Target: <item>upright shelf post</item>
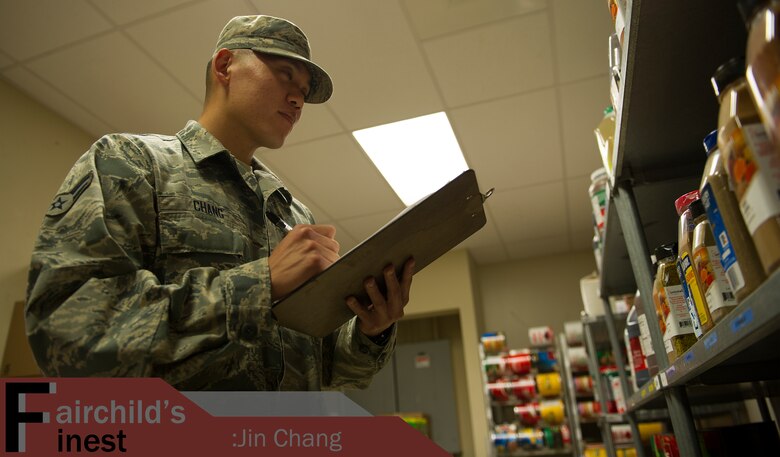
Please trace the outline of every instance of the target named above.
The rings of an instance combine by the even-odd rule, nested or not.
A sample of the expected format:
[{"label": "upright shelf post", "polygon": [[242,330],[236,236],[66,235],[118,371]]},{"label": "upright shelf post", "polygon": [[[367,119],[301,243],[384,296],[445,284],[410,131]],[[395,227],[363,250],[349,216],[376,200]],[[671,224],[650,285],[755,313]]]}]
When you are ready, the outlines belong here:
[{"label": "upright shelf post", "polygon": [[[599,395],[599,403],[603,413],[608,412],[607,401],[607,392],[600,374],[598,362],[596,355],[597,353],[596,345],[591,326],[589,325],[583,325],[583,330],[586,347],[588,354],[587,360],[590,371],[594,379],[594,386]],[[599,425],[607,454],[610,457],[616,457],[615,448],[610,424],[606,421],[600,419]]]},{"label": "upright shelf post", "polygon": [[[636,281],[642,296],[649,299],[642,300],[646,315],[654,316],[656,312],[652,303],[652,273],[648,247],[636,203],[630,183],[626,181],[616,183],[613,198],[618,214]],[[673,387],[664,391],[672,424],[681,454],[687,457],[701,457],[697,434],[686,392],[684,387]],[[648,319],[649,327],[654,350],[658,356],[659,367],[661,371],[665,370],[669,365],[658,323],[656,319]]]},{"label": "upright shelf post", "polygon": [[[613,201],[616,208],[638,289],[644,298],[642,302],[646,316],[655,316],[656,312],[652,296],[653,285],[652,281],[653,273],[649,256],[650,250],[643,232],[641,219],[639,214],[631,185],[626,181],[620,181],[613,188]],[[653,349],[658,358],[659,369],[664,370],[669,366],[663,341],[663,337],[657,319],[647,318]]]},{"label": "upright shelf post", "polygon": [[[608,335],[615,359],[624,399],[628,399],[630,395],[628,388],[628,379],[626,375],[626,366],[623,357],[615,323],[615,319],[609,302],[608,297],[601,297],[604,303],[605,321]],[[634,414],[624,414],[632,430],[632,435],[637,454],[637,457],[644,457],[644,450],[642,446],[636,419]],[[607,423],[607,428],[611,431],[611,426]]]}]

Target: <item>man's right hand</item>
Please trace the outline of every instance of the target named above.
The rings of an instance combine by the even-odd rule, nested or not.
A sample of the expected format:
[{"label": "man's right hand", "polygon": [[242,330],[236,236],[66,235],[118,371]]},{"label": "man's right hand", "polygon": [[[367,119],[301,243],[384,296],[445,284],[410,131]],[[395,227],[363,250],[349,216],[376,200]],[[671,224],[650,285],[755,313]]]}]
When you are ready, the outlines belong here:
[{"label": "man's right hand", "polygon": [[311,225],[301,224],[294,227],[282,240],[272,252],[268,260],[271,279],[271,293],[273,301],[284,297],[313,276],[323,271],[339,258],[339,243],[334,239],[336,231],[335,226],[325,225]]}]

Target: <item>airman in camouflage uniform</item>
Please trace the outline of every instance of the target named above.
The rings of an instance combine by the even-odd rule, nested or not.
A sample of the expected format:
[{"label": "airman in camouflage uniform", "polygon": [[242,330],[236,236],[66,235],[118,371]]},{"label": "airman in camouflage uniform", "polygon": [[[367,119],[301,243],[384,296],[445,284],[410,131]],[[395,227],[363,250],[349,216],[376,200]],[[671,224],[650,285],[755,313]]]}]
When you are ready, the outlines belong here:
[{"label": "airman in camouflage uniform", "polygon": [[[321,103],[329,98],[333,88],[328,74],[310,61],[308,42],[299,28],[284,20],[267,16],[245,16],[232,19],[221,33],[210,68],[211,88],[200,120],[189,122],[176,136],[113,134],[102,137],[75,163],[46,215],[34,250],[29,278],[26,312],[28,338],[39,365],[48,376],[158,376],[182,390],[312,390],[367,386],[374,374],[384,365],[395,346],[395,321],[402,316],[409,292],[414,262],[407,262],[401,279],[396,278],[391,265],[385,272],[389,292],[381,294],[372,280],[366,281],[371,304],[363,304],[350,297],[346,303],[358,315],[326,338],[314,338],[277,325],[271,311],[272,303],[338,258],[333,228],[314,224],[313,216],[253,154],[256,147],[279,147],[297,119],[304,102]],[[295,227],[290,233],[269,222],[269,214]],[[266,108],[250,118],[235,118],[258,106]],[[227,86],[243,99],[231,99]],[[282,93],[281,104],[273,96]]]}]

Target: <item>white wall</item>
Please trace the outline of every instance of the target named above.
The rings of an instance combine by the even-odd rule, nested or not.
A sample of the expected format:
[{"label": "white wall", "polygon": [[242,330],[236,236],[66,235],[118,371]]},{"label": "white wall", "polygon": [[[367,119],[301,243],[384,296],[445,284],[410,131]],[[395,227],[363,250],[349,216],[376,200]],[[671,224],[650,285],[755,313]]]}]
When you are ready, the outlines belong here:
[{"label": "white wall", "polygon": [[507,338],[507,343],[511,349],[529,347],[528,328],[538,326],[551,326],[556,333],[563,332],[563,322],[580,319],[580,312],[583,308],[579,286],[579,279],[597,269],[592,251],[583,251],[576,253],[550,256],[520,261],[506,262],[480,267],[477,272],[483,310],[484,326],[480,331],[503,331]]},{"label": "white wall", "polygon": [[0,251],[0,354],[4,353],[13,303],[24,300],[26,291],[27,273],[32,247],[43,216],[72,164],[88,149],[95,139],[48,109],[25,95],[0,79],[0,152],[3,162],[0,172],[0,194],[3,200]]}]

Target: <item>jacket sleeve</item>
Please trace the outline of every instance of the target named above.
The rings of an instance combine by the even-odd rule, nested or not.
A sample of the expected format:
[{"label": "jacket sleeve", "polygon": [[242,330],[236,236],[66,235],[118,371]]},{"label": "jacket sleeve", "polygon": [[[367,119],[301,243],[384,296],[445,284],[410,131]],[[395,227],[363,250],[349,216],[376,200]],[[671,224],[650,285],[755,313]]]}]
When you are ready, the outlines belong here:
[{"label": "jacket sleeve", "polygon": [[391,336],[385,344],[381,346],[374,343],[359,330],[357,323],[357,316],[346,323],[330,336],[324,339],[323,350],[323,357],[325,365],[324,388],[333,390],[354,389],[366,389],[370,384],[374,375],[386,365],[395,348],[397,325],[393,329]]},{"label": "jacket sleeve", "polygon": [[116,135],[101,138],[72,168],[44,219],[33,253],[27,290],[26,323],[28,337],[39,366],[48,376],[161,376],[173,384],[186,372],[202,369],[213,355],[233,341],[250,347],[259,344],[262,333],[272,326],[270,307],[270,283],[267,260],[261,259],[224,271],[206,267],[195,267],[186,271],[179,283],[163,284],[149,268],[156,254],[158,236],[153,163],[129,137]]}]

